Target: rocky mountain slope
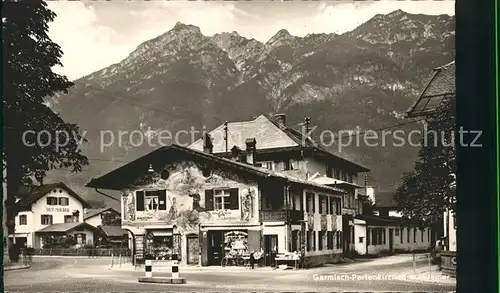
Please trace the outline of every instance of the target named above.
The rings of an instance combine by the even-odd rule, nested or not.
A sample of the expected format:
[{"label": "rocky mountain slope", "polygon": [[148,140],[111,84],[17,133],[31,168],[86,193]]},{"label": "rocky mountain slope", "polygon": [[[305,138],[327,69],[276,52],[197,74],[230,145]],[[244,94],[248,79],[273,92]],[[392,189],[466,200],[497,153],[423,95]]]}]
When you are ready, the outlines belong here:
[{"label": "rocky mountain slope", "polygon": [[[70,175],[64,170],[53,172],[47,181],[64,180],[83,194],[88,191],[82,186],[91,178],[101,175],[158,147],[158,133],[164,129],[172,133],[182,130],[213,128],[227,120],[246,120],[261,114],[286,113],[288,124],[299,129],[304,117],[309,116],[318,128],[314,134],[317,139],[322,128],[330,131],[379,129],[403,122],[402,114],[423,89],[434,68],[454,60],[454,18],[446,15],[434,16],[409,14],[399,10],[386,15],[378,15],[346,34],[313,34],[302,37],[293,36],[285,30],[279,30],[266,44],[243,37],[236,32],[217,34],[211,37],[202,35],[198,27],[179,23],[169,31],[142,44],[122,61],[77,80],[68,95],[58,95],[47,100],[48,104],[66,120],[77,123],[86,131],[89,142],[83,147],[92,163],[82,174]],[[357,146],[354,139],[350,147],[338,154],[355,160],[372,168],[370,183],[379,186],[380,190],[391,190],[398,184],[402,172],[411,170],[418,149],[409,145],[395,147],[388,136],[383,147],[381,139],[377,146],[366,146],[362,140]],[[119,131],[130,131],[138,130],[151,139],[151,143],[137,144],[138,136],[123,135],[119,142]],[[177,138],[179,143],[186,143],[198,138],[183,134]],[[392,129],[409,130],[419,128],[420,124],[409,124]],[[110,131],[115,136],[111,147],[101,147],[111,139]],[[339,153],[338,144],[332,144],[332,150]],[[342,140],[346,143],[349,138],[344,136]]]}]

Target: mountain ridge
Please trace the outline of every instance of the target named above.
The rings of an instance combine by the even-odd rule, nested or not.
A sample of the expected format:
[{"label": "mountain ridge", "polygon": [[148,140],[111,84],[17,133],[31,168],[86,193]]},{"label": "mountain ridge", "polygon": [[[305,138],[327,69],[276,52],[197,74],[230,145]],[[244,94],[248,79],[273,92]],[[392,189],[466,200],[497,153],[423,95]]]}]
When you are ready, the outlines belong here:
[{"label": "mountain ridge", "polygon": [[[141,44],[121,61],[76,80],[68,95],[58,95],[48,99],[51,108],[69,122],[76,122],[88,132],[89,144],[84,147],[93,164],[82,173],[70,176],[60,171],[55,172],[48,178],[75,178],[83,182],[119,167],[119,162],[105,162],[110,159],[130,161],[155,148],[148,146],[133,147],[129,142],[107,148],[103,154],[98,146],[101,130],[136,130],[152,135],[166,129],[174,132],[192,127],[210,130],[227,120],[236,121],[249,120],[261,114],[285,112],[290,126],[297,128],[307,115],[320,130],[378,129],[401,122],[401,116],[422,89],[433,69],[454,60],[454,17],[421,15],[395,11],[385,15],[377,15],[351,31],[341,34],[310,34],[303,37],[292,36],[287,30],[280,30],[265,43],[244,37],[234,31],[205,36],[198,27],[178,22],[171,30]],[[411,170],[418,148],[409,148],[353,146],[339,153],[344,156],[355,158],[372,169],[370,182],[379,184],[382,190],[393,190],[403,172]],[[407,125],[399,128],[409,130],[419,125]],[[333,146],[331,150],[338,153],[338,146]]]}]

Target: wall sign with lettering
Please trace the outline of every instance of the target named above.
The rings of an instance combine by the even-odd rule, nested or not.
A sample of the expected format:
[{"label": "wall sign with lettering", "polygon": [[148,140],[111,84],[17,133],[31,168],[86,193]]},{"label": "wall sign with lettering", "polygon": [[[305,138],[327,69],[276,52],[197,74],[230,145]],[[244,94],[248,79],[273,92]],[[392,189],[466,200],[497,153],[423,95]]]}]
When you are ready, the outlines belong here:
[{"label": "wall sign with lettering", "polygon": [[70,211],[70,209],[68,208],[55,208],[49,207],[51,208],[46,208],[46,211],[49,212],[54,212],[69,213]]},{"label": "wall sign with lettering", "polygon": [[136,241],[135,245],[136,249],[136,259],[144,259],[144,235],[137,235],[136,237]]}]

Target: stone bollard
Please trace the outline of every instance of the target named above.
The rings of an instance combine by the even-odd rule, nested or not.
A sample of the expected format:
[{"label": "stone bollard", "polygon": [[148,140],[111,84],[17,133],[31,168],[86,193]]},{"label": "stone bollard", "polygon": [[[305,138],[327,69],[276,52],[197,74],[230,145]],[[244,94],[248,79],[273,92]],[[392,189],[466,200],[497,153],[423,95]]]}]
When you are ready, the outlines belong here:
[{"label": "stone bollard", "polygon": [[173,255],[172,258],[173,262],[172,263],[172,277],[173,279],[177,279],[179,278],[179,274],[178,259],[177,255]]},{"label": "stone bollard", "polygon": [[152,260],[150,259],[146,259],[145,262],[145,277],[148,278],[152,278]]}]

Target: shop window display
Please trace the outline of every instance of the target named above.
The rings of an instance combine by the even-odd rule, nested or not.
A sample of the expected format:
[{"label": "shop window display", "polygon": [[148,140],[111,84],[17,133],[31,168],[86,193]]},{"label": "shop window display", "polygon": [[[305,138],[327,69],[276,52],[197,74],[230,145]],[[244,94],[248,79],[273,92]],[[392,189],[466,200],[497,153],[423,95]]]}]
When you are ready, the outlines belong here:
[{"label": "shop window display", "polygon": [[149,253],[154,259],[161,260],[168,260],[172,258],[173,250],[173,236],[155,236],[148,239],[147,238],[147,242]]}]

